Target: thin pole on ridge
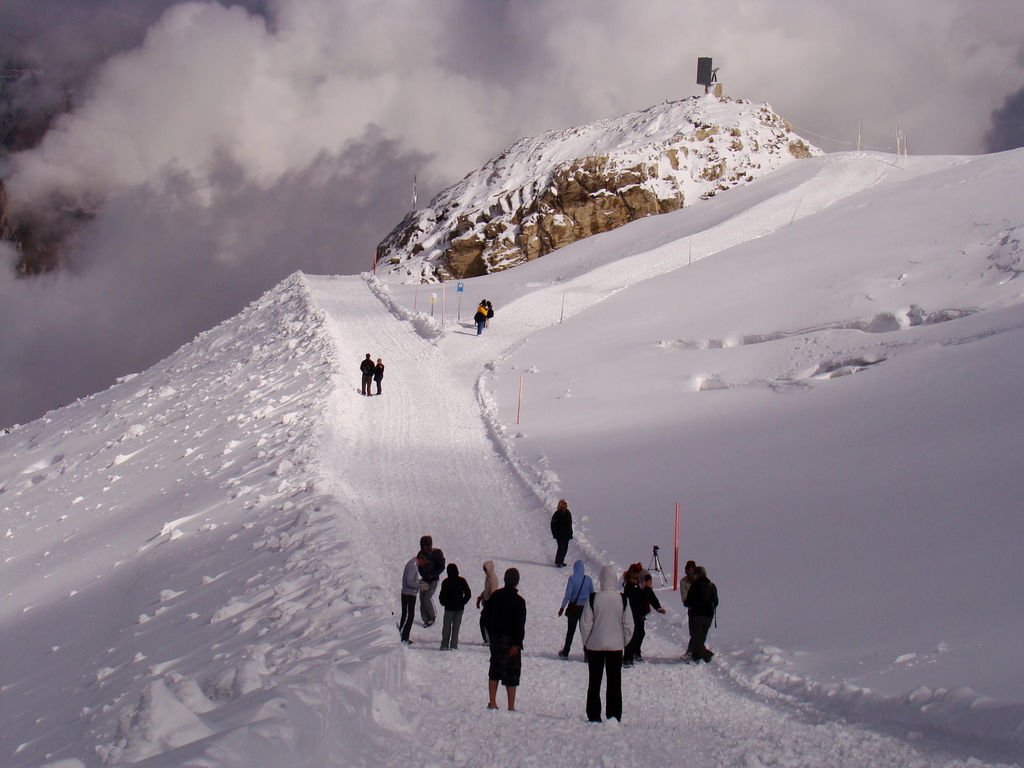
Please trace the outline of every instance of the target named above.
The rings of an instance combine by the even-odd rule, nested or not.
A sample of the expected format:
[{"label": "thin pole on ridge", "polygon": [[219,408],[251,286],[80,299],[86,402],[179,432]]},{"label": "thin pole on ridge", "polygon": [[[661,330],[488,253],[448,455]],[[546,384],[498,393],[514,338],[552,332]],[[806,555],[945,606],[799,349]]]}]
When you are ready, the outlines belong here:
[{"label": "thin pole on ridge", "polygon": [[674,543],[673,587],[673,591],[678,590],[679,580],[678,572],[679,558],[679,545],[680,525],[681,505],[678,501],[675,506],[675,520]]}]

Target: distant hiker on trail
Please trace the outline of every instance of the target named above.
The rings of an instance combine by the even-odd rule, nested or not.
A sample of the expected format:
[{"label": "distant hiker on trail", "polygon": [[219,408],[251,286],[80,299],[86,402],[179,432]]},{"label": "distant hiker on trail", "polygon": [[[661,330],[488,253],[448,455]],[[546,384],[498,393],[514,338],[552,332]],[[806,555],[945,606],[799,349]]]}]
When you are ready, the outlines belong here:
[{"label": "distant hiker on trail", "polygon": [[631,666],[635,663],[643,663],[642,646],[645,636],[645,620],[652,607],[658,612],[664,614],[666,610],[662,607],[653,587],[653,577],[648,571],[644,570],[639,575],[631,594],[627,588],[627,599],[632,613],[634,624],[634,633],[624,652],[623,666]]},{"label": "distant hiker on trail", "polygon": [[481,335],[486,323],[490,316],[486,304],[486,300],[479,305],[474,317],[474,321],[477,327],[477,336]]},{"label": "distant hiker on trail", "polygon": [[427,586],[420,594],[420,610],[421,618],[425,627],[433,625],[436,619],[436,610],[433,602],[433,598],[438,586],[438,581],[441,575],[445,570],[446,561],[442,550],[433,547],[431,535],[423,535],[420,540],[420,553],[423,557],[425,562],[420,568],[420,575]]},{"label": "distant hiker on trail", "polygon": [[489,634],[487,629],[488,607],[488,602],[491,595],[499,588],[499,584],[495,571],[493,561],[489,560],[483,563],[483,570],[485,574],[485,581],[483,590],[476,599],[477,608],[481,609],[480,622],[480,628],[484,646],[489,646]]},{"label": "distant hiker on trail", "polygon": [[553,514],[550,523],[552,536],[557,542],[555,561],[556,567],[566,567],[565,559],[569,542],[573,537],[572,516],[565,499],[561,499],[558,503],[556,510]]},{"label": "distant hiker on trail", "polygon": [[685,605],[687,594],[694,578],[694,570],[697,564],[692,560],[688,560],[684,567],[684,576],[680,579],[679,586],[679,590],[681,599]]},{"label": "distant hiker on trail", "polygon": [[717,588],[707,577],[706,568],[696,565],[694,579],[684,603],[688,610],[690,639],[687,654],[695,661],[710,662],[714,654],[706,647],[705,642],[719,603]]},{"label": "distant hiker on trail", "polygon": [[561,606],[558,612],[559,616],[565,615],[568,620],[567,632],[563,648],[558,654],[561,659],[568,659],[573,639],[586,602],[594,591],[593,583],[590,577],[585,574],[584,564],[582,560],[576,560],[573,566],[573,574],[568,578]]},{"label": "distant hiker on trail", "polygon": [[458,637],[465,606],[473,596],[467,580],[460,576],[456,563],[449,563],[446,570],[448,575],[441,584],[439,596],[439,601],[444,610],[440,650],[456,650],[458,646]]},{"label": "distant hiker on trail", "polygon": [[416,554],[406,565],[403,573],[401,593],[401,618],[399,624],[402,643],[411,644],[410,633],[414,618],[416,605],[416,598],[427,585],[419,578],[419,569],[426,562],[421,554]]},{"label": "distant hiker on trail", "polygon": [[581,632],[589,667],[589,681],[586,706],[587,717],[592,722],[601,722],[601,685],[603,674],[607,672],[605,718],[621,720],[622,710],[621,673],[623,650],[633,634],[632,614],[624,597],[617,590],[618,582],[615,566],[607,565],[601,569],[599,580],[600,591],[592,595],[585,605],[580,624]]},{"label": "distant hiker on trail", "polygon": [[371,358],[371,354],[367,353],[360,365],[360,369],[362,373],[361,394],[368,397],[371,394],[370,389],[375,369],[375,365]]},{"label": "distant hiker on trail", "polygon": [[508,568],[504,575],[504,587],[495,591],[488,600],[488,631],[490,638],[490,661],[488,673],[489,709],[497,709],[496,694],[499,683],[505,686],[509,711],[515,711],[516,690],[520,682],[522,653],[527,611],[525,600],[519,594],[517,588],[520,578],[518,568]]},{"label": "distant hiker on trail", "polygon": [[485,327],[489,327],[489,322],[494,316],[494,312],[492,304],[489,300],[485,300],[481,303],[486,309],[486,314]]},{"label": "distant hiker on trail", "polygon": [[385,367],[381,358],[378,358],[375,367],[374,365],[373,381],[376,382],[376,395],[382,395],[381,389],[382,381],[384,374]]}]

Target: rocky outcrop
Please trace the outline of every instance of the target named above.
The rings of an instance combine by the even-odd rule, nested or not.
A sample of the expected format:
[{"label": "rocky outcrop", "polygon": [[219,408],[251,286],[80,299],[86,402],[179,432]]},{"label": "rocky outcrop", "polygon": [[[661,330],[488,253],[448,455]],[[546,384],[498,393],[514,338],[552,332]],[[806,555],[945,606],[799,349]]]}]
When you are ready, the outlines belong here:
[{"label": "rocky outcrop", "polygon": [[821,153],[801,139],[768,106],[710,96],[661,105],[638,113],[520,141],[480,169],[437,196],[426,209],[410,213],[377,248],[378,264],[383,270],[402,273],[411,281],[469,277],[502,270],[538,258],[580,239],[611,230],[640,218],[672,211],[763,175],[790,161]]}]

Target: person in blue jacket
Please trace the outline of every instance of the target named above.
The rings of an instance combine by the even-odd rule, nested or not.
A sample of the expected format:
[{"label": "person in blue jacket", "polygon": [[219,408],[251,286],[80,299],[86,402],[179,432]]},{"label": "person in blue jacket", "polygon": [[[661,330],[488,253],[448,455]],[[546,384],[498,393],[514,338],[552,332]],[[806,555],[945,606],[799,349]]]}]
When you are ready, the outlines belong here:
[{"label": "person in blue jacket", "polygon": [[558,654],[563,660],[568,658],[579,621],[585,604],[591,594],[595,591],[591,577],[586,575],[583,560],[576,560],[573,565],[573,574],[568,578],[561,606],[558,612],[559,616],[566,615],[568,620],[567,632],[563,648]]}]

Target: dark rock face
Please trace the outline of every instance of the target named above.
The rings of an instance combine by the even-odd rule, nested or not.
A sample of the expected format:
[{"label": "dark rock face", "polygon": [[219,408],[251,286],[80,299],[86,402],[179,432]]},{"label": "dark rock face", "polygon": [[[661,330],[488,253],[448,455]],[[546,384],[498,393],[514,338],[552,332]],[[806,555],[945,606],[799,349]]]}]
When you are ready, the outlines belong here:
[{"label": "dark rock face", "polygon": [[787,124],[766,106],[707,97],[662,105],[638,113],[520,141],[493,160],[435,198],[429,208],[408,214],[378,247],[378,263],[390,271],[401,272],[413,280],[429,281],[477,276],[536,259],[580,239],[614,229],[639,218],[670,212],[770,172],[784,163],[821,153],[794,135]]}]

